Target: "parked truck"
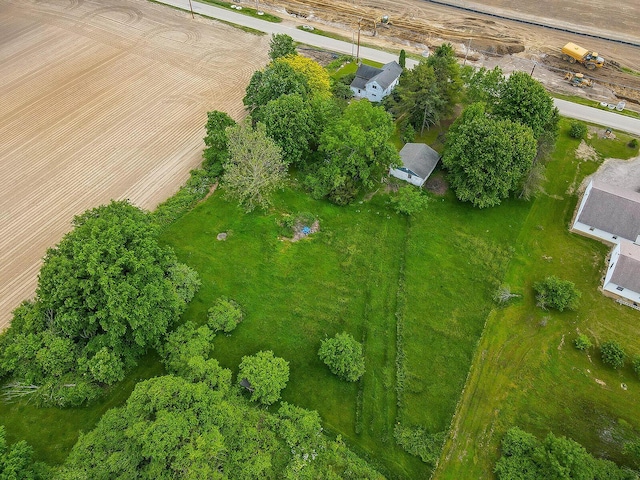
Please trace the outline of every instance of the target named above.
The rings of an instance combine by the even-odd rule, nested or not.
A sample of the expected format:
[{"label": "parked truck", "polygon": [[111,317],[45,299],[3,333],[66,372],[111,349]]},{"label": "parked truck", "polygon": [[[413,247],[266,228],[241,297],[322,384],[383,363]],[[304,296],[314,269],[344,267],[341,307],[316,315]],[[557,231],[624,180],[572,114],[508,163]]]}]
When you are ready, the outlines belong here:
[{"label": "parked truck", "polygon": [[562,58],[572,64],[577,62],[580,63],[590,70],[594,70],[596,67],[601,68],[604,64],[604,58],[600,57],[597,52],[589,52],[588,50],[573,43],[569,42],[562,49]]}]

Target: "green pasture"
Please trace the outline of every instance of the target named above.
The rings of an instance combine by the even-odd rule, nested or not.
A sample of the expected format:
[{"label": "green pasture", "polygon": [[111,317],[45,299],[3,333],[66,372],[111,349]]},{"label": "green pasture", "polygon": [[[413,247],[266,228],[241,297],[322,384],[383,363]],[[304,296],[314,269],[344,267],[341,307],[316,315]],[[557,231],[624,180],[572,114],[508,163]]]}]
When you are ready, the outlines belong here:
[{"label": "green pasture", "polygon": [[[569,233],[568,229],[578,199],[577,188],[584,177],[595,172],[601,162],[575,160],[574,152],[579,142],[568,137],[568,121],[563,121],[561,134],[552,160],[548,163],[545,192],[534,201],[514,244],[515,252],[503,282],[523,296],[504,308],[494,308],[489,314],[486,327],[474,356],[469,379],[436,475],[438,479],[489,478],[499,454],[499,442],[508,428],[518,426],[543,438],[549,431],[572,438],[585,446],[589,453],[624,464],[627,460],[621,453],[625,441],[640,433],[640,406],[637,401],[640,390],[640,380],[628,366],[617,372],[603,365],[596,347],[585,353],[576,350],[572,343],[579,333],[586,333],[596,346],[607,340],[616,340],[622,344],[628,355],[639,355],[640,313],[603,296],[598,290],[606,268],[605,261],[609,248],[600,242]],[[552,274],[574,282],[582,293],[580,308],[574,312],[544,311],[536,307],[532,283]],[[617,140],[587,139],[604,157],[615,151],[618,157],[628,158],[639,153],[625,146],[631,138],[619,133]]]}]

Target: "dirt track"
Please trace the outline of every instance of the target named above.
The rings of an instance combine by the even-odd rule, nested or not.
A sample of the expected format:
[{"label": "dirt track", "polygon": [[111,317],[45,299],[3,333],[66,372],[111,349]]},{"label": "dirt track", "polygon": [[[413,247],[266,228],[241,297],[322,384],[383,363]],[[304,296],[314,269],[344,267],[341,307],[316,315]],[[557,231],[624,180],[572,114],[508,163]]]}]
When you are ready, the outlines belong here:
[{"label": "dirt track", "polygon": [[205,19],[192,20],[187,14],[144,1],[126,0],[0,0],[0,181],[0,329],[8,324],[11,310],[34,293],[41,256],[69,230],[72,216],[110,200],[126,198],[149,210],[173,193],[187,179],[189,170],[200,162],[206,111],[220,109],[239,119],[243,114],[242,95],[253,72],[267,63],[268,37],[260,37]]}]

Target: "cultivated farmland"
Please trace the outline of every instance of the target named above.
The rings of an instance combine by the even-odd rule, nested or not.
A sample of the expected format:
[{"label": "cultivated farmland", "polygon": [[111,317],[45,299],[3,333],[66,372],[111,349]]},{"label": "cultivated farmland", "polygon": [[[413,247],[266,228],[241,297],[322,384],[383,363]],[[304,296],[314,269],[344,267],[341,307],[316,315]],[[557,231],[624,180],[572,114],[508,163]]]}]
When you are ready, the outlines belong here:
[{"label": "cultivated farmland", "polygon": [[41,256],[69,230],[72,216],[112,199],[128,198],[135,204],[149,210],[176,191],[188,176],[189,170],[200,163],[206,111],[221,109],[236,118],[243,116],[242,95],[252,73],[267,62],[268,36],[257,36],[219,23],[143,1],[94,1],[0,0],[0,191],[0,329],[8,325],[11,310],[34,293]]}]

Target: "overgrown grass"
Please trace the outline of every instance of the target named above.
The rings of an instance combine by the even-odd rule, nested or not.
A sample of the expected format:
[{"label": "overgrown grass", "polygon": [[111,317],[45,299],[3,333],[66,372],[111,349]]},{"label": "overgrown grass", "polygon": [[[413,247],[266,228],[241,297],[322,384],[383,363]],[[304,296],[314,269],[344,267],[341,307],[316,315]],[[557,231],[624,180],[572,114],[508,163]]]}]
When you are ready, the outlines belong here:
[{"label": "overgrown grass", "polygon": [[[577,161],[573,154],[579,142],[567,136],[568,122],[563,120],[561,135],[552,160],[547,167],[546,194],[536,199],[514,244],[516,249],[504,282],[524,297],[504,308],[492,310],[473,360],[473,366],[451,435],[448,440],[435,478],[446,479],[490,477],[498,454],[499,442],[508,428],[516,425],[541,437],[549,431],[570,437],[583,444],[594,455],[624,463],[626,459],[621,452],[624,441],[640,431],[640,406],[636,401],[640,382],[630,367],[615,371],[603,365],[595,348],[584,354],[571,344],[578,333],[586,333],[596,345],[608,340],[618,340],[632,356],[640,351],[637,339],[640,333],[637,311],[616,303],[598,292],[609,247],[595,241],[568,232],[568,226],[578,199],[574,189],[583,177],[596,171],[599,163]],[[574,282],[582,293],[580,308],[574,312],[543,311],[536,307],[532,284],[548,275],[555,275]],[[623,144],[619,139],[607,142]],[[628,385],[627,391],[620,386],[624,383]],[[633,153],[628,149],[624,159]]]}]

